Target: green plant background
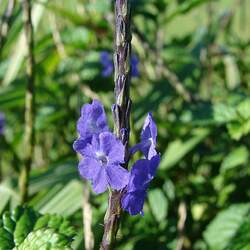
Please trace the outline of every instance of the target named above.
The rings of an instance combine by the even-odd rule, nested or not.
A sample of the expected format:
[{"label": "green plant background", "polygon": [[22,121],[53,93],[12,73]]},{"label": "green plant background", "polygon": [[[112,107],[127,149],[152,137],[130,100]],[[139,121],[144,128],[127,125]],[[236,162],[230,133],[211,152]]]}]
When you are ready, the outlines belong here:
[{"label": "green plant background", "polygon": [[[182,245],[182,249],[207,250],[223,250],[250,249],[250,184],[250,162],[249,158],[250,136],[250,0],[222,0],[218,1],[198,0],[134,0],[132,17],[133,51],[140,59],[139,67],[140,78],[132,78],[131,95],[133,102],[131,118],[131,145],[139,140],[140,130],[147,112],[152,111],[158,126],[158,148],[162,158],[158,173],[150,187],[144,209],[145,215],[132,217],[124,213],[119,233],[117,249],[125,250],[160,249],[178,249],[178,244]],[[72,143],[77,136],[76,125],[81,105],[98,97],[104,104],[112,126],[110,107],[114,99],[113,94],[114,83],[111,77],[105,78],[101,76],[102,67],[99,60],[100,52],[106,50],[112,52],[114,27],[112,1],[104,0],[37,0],[33,2],[33,22],[35,30],[36,86],[36,142],[34,160],[29,188],[30,196],[29,205],[41,213],[57,214],[68,217],[78,233],[72,244],[72,249],[83,249],[82,205],[83,189],[87,187],[79,177],[77,170],[78,159],[72,148]],[[6,40],[0,54],[0,111],[4,112],[6,117],[6,127],[4,137],[0,138],[0,153],[3,178],[0,187],[0,214],[15,208],[19,204],[18,174],[22,164],[25,147],[23,143],[24,122],[25,70],[25,45],[22,39],[23,30],[21,4],[17,1]],[[102,236],[104,214],[107,206],[107,194],[97,196],[91,192],[90,201],[93,217],[92,226],[97,250]],[[3,15],[7,1],[1,0],[0,15]]]}]

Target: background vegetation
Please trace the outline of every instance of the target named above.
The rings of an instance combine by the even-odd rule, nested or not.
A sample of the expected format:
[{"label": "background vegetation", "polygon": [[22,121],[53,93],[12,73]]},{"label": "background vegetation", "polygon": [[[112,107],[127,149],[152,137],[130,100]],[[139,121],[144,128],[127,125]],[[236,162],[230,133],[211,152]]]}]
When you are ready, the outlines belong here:
[{"label": "background vegetation", "polygon": [[[250,2],[246,0],[133,0],[133,53],[139,57],[139,77],[132,78],[131,94],[133,102],[131,122],[131,144],[138,140],[141,126],[147,112],[151,110],[158,125],[158,143],[162,158],[158,173],[149,190],[144,217],[124,215],[118,237],[118,249],[124,250],[159,249],[192,249],[197,250],[250,249],[250,167],[249,152],[250,144],[250,19],[249,14]],[[33,5],[33,20],[35,39],[36,79],[36,111],[35,130],[36,138],[34,159],[29,187],[30,197],[29,205],[41,213],[57,214],[68,217],[77,232],[71,248],[82,249],[83,241],[82,211],[83,194],[88,187],[79,177],[77,170],[78,159],[71,146],[76,136],[76,123],[81,105],[95,98],[101,99],[108,112],[113,100],[113,77],[102,77],[101,51],[112,51],[114,26],[112,1],[104,0],[34,0]],[[1,178],[0,191],[0,214],[16,207],[19,203],[18,178],[23,162],[25,147],[23,143],[24,127],[24,108],[26,81],[25,74],[25,43],[23,36],[22,11],[20,1],[16,1],[10,19],[5,17],[8,0],[1,0],[0,5],[0,17],[9,23],[8,32],[0,44],[0,111],[5,114],[6,122],[4,135],[0,137]],[[97,197],[92,192],[89,198],[92,214],[92,229],[97,250],[102,234],[102,223],[107,204],[107,193]]]}]

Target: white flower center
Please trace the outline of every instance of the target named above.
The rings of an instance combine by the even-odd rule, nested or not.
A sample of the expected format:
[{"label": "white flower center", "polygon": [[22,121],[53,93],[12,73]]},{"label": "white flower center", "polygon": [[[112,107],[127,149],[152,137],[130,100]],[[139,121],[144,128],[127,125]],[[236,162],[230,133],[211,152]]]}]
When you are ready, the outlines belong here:
[{"label": "white flower center", "polygon": [[101,162],[102,165],[107,165],[108,161],[108,159],[106,155],[102,152],[96,152],[97,159]]}]

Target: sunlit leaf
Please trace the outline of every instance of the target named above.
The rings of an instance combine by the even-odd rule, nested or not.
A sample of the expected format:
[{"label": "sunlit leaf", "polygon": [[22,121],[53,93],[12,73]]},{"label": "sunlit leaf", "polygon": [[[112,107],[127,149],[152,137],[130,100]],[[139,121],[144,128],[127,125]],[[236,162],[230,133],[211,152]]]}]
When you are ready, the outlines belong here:
[{"label": "sunlit leaf", "polygon": [[232,205],[227,209],[219,213],[215,218],[207,227],[204,233],[204,237],[209,246],[209,249],[214,250],[221,250],[225,248],[232,238],[237,232],[237,231],[241,226],[244,223],[246,215],[249,213],[250,209],[250,204],[245,203],[247,204],[240,204]]}]

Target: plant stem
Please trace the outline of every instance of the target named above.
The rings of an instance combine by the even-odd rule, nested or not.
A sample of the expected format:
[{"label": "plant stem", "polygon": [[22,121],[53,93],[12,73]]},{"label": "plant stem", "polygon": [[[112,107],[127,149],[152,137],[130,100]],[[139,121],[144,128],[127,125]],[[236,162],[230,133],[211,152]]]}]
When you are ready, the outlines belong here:
[{"label": "plant stem", "polygon": [[84,184],[83,195],[83,206],[82,204],[83,210],[83,219],[84,237],[84,249],[87,250],[93,250],[94,248],[94,236],[91,228],[92,222],[92,212],[91,205],[89,200],[90,196],[90,187],[89,187],[87,182],[85,180]]},{"label": "plant stem", "polygon": [[181,201],[180,205],[179,203],[178,212],[179,216],[178,223],[177,227],[179,236],[178,237],[176,246],[176,250],[182,250],[184,246],[185,234],[184,236],[185,230],[185,225],[187,217],[187,210],[186,203],[183,201]]},{"label": "plant stem", "polygon": [[[131,46],[131,34],[130,30],[131,10],[131,4],[130,0],[115,0],[115,49],[114,58],[115,72],[114,76],[115,88],[115,105],[113,106],[114,126],[114,132],[118,138],[120,138],[125,146],[125,162],[124,167],[127,168],[127,165],[129,156],[128,152],[129,132],[130,128],[129,121],[131,102],[129,95],[130,79],[130,68]],[[112,191],[109,196],[108,208],[104,220],[104,233],[101,245],[101,250],[110,250],[114,248],[117,232],[119,228],[119,223],[121,215],[121,208],[120,203],[122,192]]]},{"label": "plant stem", "polygon": [[34,149],[34,129],[35,107],[34,103],[35,101],[34,91],[35,83],[35,68],[34,51],[33,30],[31,16],[31,0],[22,0],[23,8],[23,15],[25,35],[27,47],[27,63],[26,67],[27,79],[26,95],[25,102],[25,131],[24,138],[25,152],[24,165],[21,170],[19,182],[20,189],[21,195],[21,202],[23,203],[27,202],[28,198],[28,194],[29,176],[31,168]]}]

